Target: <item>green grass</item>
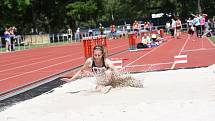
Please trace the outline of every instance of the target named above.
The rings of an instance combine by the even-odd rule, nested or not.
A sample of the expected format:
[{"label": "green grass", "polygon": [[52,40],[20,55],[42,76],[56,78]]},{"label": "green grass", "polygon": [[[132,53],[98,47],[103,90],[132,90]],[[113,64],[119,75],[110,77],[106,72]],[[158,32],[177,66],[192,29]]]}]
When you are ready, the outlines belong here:
[{"label": "green grass", "polygon": [[209,37],[209,38],[215,45],[215,36],[210,36],[212,37]]}]

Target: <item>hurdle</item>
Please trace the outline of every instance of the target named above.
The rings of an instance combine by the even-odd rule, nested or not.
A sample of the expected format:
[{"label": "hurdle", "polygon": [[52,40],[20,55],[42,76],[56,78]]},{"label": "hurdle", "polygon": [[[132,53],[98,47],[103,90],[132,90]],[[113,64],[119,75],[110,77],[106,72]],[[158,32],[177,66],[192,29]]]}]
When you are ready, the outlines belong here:
[{"label": "hurdle", "polygon": [[187,55],[176,55],[178,56],[174,56],[174,63],[187,63],[188,62],[187,59]]},{"label": "hurdle", "polygon": [[110,58],[111,61],[117,70],[119,70],[123,69],[123,64],[125,60],[129,60],[126,58]]},{"label": "hurdle", "polygon": [[128,38],[129,42],[129,51],[136,51],[137,48],[136,47],[137,33],[133,32],[131,32],[127,35],[129,35],[129,40]]},{"label": "hurdle", "polygon": [[99,36],[94,36],[86,37],[82,38],[83,47],[84,49],[84,53],[85,59],[90,58],[88,57],[92,57],[93,49],[95,45],[101,45],[105,47],[105,51],[107,51],[107,37],[104,35],[97,35]]}]

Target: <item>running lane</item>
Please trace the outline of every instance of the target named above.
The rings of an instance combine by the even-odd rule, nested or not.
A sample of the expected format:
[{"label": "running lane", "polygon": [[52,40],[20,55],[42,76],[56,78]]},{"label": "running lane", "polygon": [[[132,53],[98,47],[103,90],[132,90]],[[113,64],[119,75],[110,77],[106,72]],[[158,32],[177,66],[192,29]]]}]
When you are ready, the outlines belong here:
[{"label": "running lane", "polygon": [[[0,94],[2,94],[11,90],[18,88],[40,81],[40,80],[53,75],[57,74],[66,70],[69,69],[77,67],[83,64],[85,60],[83,48],[82,43],[72,43],[70,44],[63,45],[48,47],[40,48],[28,50],[8,53],[2,53],[0,54],[1,58],[0,67]],[[126,50],[128,47],[127,40],[122,38],[122,39],[108,41],[108,53],[111,54],[117,53],[117,52]]]},{"label": "running lane", "polygon": [[196,36],[192,36],[194,37],[191,37],[184,49],[181,53],[183,55],[187,55],[187,57],[188,63],[182,64],[178,64],[177,63],[176,68],[193,67],[209,66],[210,65],[215,64],[215,47],[213,43],[207,38],[206,37],[202,38],[197,38]]},{"label": "running lane", "polygon": [[[189,39],[187,35],[188,34],[183,33],[181,36],[181,38],[179,39],[172,38],[158,46],[153,48],[146,49],[142,51],[132,52],[127,52],[117,56],[126,57],[129,59],[124,65],[125,66],[130,70],[135,71],[149,71],[158,70],[171,69],[172,66],[174,61],[174,56],[178,55]],[[130,56],[125,56],[128,55]]]}]

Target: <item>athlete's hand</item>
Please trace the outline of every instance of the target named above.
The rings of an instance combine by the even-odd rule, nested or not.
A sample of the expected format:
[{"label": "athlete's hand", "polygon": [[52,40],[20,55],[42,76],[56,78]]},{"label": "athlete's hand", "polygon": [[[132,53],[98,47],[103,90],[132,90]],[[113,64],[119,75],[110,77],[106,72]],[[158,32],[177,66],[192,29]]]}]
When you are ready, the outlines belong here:
[{"label": "athlete's hand", "polygon": [[59,80],[61,80],[68,83],[69,82],[73,81],[73,79],[66,78],[62,78]]}]

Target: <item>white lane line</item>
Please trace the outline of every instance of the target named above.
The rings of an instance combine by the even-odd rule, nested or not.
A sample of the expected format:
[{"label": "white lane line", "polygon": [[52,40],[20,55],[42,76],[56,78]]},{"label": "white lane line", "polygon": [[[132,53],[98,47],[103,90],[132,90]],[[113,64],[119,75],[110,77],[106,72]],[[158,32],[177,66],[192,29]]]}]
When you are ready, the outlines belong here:
[{"label": "white lane line", "polygon": [[166,44],[162,44],[160,45],[156,48],[153,49],[145,54],[141,56],[135,60],[126,65],[127,66],[129,66],[142,58],[153,52],[159,48],[165,45]]},{"label": "white lane line", "polygon": [[196,49],[186,50],[181,51],[183,52],[190,52],[199,51],[203,51],[214,50],[215,48],[198,48],[200,49]]},{"label": "white lane line", "polygon": [[26,74],[27,74],[39,71],[45,69],[59,65],[70,62],[83,58],[84,57],[78,57],[80,58],[76,58],[68,61],[64,61],[60,63],[58,63],[48,66],[34,70],[20,74],[8,77],[8,78],[1,79],[0,82],[4,81],[5,80],[17,77],[22,76]]},{"label": "white lane line", "polygon": [[[178,55],[182,55],[181,54],[187,44],[189,39],[190,39],[190,36],[188,36],[185,42],[180,51]],[[172,64],[171,69],[174,69],[176,64],[177,63],[173,63],[173,66]]]},{"label": "white lane line", "polygon": [[173,64],[175,62],[169,62],[165,63],[159,63],[149,64],[137,65],[125,66],[126,67],[140,67],[147,66],[151,66],[164,65]]},{"label": "white lane line", "polygon": [[[33,58],[29,59],[25,60],[25,59],[26,59],[26,55],[24,59],[24,60],[21,61],[17,61],[12,63],[10,63],[0,65],[0,68],[2,68],[2,67],[16,64],[26,62],[35,60],[42,59],[49,56],[50,55],[47,56],[46,54],[45,56]],[[15,57],[14,60],[17,60]]]},{"label": "white lane line", "polygon": [[3,70],[0,71],[1,72],[9,71],[12,70],[25,67],[30,66],[36,64],[42,63],[54,60],[66,57],[73,56],[75,55],[65,55],[67,56],[56,57],[58,58],[47,59],[43,61],[39,61],[34,63],[28,64],[22,66],[18,66],[16,67]]}]

